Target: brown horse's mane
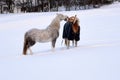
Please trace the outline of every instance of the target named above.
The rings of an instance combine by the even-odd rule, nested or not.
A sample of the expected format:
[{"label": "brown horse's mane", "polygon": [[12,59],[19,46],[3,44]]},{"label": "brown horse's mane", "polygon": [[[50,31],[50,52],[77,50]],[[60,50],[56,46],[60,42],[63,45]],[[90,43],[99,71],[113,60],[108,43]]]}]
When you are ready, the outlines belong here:
[{"label": "brown horse's mane", "polygon": [[74,33],[77,33],[79,29],[79,27],[78,20],[76,20],[74,24],[73,22],[72,28]]},{"label": "brown horse's mane", "polygon": [[76,16],[78,15],[76,15],[71,17],[68,19],[68,21],[73,23],[72,28],[73,32],[76,33],[78,32],[79,28],[79,20]]}]

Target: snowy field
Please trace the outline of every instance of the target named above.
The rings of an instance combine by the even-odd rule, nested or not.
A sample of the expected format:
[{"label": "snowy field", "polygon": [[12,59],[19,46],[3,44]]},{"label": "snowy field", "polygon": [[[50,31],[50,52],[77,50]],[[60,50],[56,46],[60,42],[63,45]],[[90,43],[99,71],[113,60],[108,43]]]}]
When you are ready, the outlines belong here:
[{"label": "snowy field", "polygon": [[0,14],[0,80],[120,80],[120,3],[115,2],[117,3],[111,4],[113,5],[104,6],[99,9],[84,10],[78,11],[73,11],[65,12],[67,11],[59,12],[58,12],[69,16],[72,16],[76,14],[80,20],[81,32],[81,39],[78,43],[78,47],[70,47],[70,49],[66,49],[65,45],[61,45],[62,37],[62,32],[65,21],[61,21],[60,35],[58,39],[57,40],[56,47],[54,52],[51,51],[51,43],[38,43],[34,46],[32,47],[32,51],[35,53],[32,55],[23,56],[22,53],[23,45],[24,33],[28,30],[32,28],[37,28],[41,29],[45,28],[50,24],[52,20],[56,15],[57,12],[37,13],[15,14]]}]

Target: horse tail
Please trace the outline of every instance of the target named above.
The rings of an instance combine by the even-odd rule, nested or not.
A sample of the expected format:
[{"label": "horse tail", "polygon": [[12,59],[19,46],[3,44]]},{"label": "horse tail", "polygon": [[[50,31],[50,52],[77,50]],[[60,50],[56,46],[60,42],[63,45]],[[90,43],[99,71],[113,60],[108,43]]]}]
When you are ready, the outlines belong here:
[{"label": "horse tail", "polygon": [[28,46],[28,41],[26,37],[26,33],[24,39],[24,41],[23,51],[23,55],[26,55]]}]

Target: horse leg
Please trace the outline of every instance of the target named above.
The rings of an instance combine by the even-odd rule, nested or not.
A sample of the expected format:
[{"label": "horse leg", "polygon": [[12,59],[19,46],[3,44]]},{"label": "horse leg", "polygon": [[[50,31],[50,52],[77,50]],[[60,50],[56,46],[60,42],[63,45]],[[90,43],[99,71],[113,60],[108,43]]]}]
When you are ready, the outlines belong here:
[{"label": "horse leg", "polygon": [[75,47],[77,47],[77,41],[75,41]]},{"label": "horse leg", "polygon": [[70,40],[67,40],[67,49],[69,49],[70,45]]},{"label": "horse leg", "polygon": [[67,39],[65,39],[65,44],[67,47]]},{"label": "horse leg", "polygon": [[36,42],[30,38],[28,38],[28,47],[30,51],[30,54],[33,54],[32,50],[29,48],[32,47]]},{"label": "horse leg", "polygon": [[24,43],[23,54],[26,55],[27,51],[27,49],[29,49],[31,54],[32,54],[32,50],[29,48],[35,44],[35,40],[34,42],[29,36],[28,38],[26,38]]},{"label": "horse leg", "polygon": [[30,47],[29,48],[30,53],[32,56],[33,53]]},{"label": "horse leg", "polygon": [[72,40],[72,46],[74,46],[74,40]]},{"label": "horse leg", "polygon": [[54,51],[56,40],[57,39],[53,39],[52,42],[52,47],[53,51]]}]

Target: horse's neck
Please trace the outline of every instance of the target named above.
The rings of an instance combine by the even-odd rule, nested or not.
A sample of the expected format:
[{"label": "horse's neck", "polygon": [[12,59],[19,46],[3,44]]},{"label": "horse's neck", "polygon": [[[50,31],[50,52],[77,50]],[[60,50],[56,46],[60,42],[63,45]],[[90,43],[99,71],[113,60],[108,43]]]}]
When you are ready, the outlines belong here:
[{"label": "horse's neck", "polygon": [[52,26],[52,24],[55,25],[60,25],[60,21],[62,21],[57,17],[54,19],[53,20],[51,23]]},{"label": "horse's neck", "polygon": [[54,19],[53,20],[49,26],[49,28],[59,30],[60,26],[60,19],[56,18]]},{"label": "horse's neck", "polygon": [[79,28],[78,29],[79,26],[77,22],[75,22],[72,27],[74,32],[77,33]]}]

